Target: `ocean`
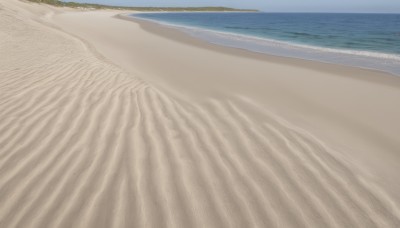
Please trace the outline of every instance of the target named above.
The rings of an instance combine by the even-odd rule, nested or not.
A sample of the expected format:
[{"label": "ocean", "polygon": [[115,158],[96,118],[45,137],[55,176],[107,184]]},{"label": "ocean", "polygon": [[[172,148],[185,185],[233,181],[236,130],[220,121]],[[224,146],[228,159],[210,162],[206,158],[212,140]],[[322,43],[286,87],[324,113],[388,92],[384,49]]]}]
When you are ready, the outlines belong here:
[{"label": "ocean", "polygon": [[133,14],[134,17],[153,21],[180,29],[193,36],[215,44],[244,49],[267,54],[326,62],[384,71],[400,76],[400,14],[349,14],[327,13],[265,13],[261,12],[251,13],[194,13],[147,13]]}]

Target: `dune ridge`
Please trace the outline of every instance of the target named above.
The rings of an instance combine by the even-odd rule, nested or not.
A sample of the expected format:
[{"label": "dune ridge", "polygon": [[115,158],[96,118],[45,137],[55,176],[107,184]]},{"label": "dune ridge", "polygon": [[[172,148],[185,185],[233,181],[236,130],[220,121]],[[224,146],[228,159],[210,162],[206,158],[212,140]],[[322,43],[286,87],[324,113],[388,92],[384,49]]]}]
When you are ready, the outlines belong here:
[{"label": "dune ridge", "polygon": [[339,153],[310,133],[303,130],[273,114],[260,109],[268,121],[258,122],[237,104],[242,103],[257,109],[251,102],[238,96],[227,100],[210,100],[204,103],[192,104],[174,99],[150,84],[100,59],[88,50],[81,41],[31,20],[26,14],[19,12],[13,1],[0,1],[0,155],[0,227],[232,227],[400,227],[400,213],[397,206],[384,191],[365,175],[343,159]]}]

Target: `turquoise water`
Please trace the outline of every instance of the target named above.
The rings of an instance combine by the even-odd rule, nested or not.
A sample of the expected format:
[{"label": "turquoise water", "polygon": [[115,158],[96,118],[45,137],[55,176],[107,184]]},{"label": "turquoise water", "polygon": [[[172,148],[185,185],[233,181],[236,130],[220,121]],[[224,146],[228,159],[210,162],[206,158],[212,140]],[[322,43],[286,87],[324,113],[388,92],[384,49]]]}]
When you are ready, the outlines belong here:
[{"label": "turquoise water", "polygon": [[181,29],[193,36],[206,40],[212,43],[255,51],[269,54],[343,64],[386,71],[400,76],[400,14],[368,14],[294,13],[145,13],[132,15],[136,17],[154,21]]}]

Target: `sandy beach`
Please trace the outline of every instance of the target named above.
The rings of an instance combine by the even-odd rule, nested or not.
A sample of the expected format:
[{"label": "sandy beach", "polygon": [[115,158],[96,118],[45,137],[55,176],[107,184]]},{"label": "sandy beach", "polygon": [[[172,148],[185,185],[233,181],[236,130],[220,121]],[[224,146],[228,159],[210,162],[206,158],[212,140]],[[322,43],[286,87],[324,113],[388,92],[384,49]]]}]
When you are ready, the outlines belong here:
[{"label": "sandy beach", "polygon": [[215,45],[194,38],[178,30],[126,17],[127,12],[108,10],[95,11],[61,8],[15,0],[0,0],[0,227],[27,227],[31,228],[58,227],[106,228],[111,227],[356,227],[400,227],[400,183],[398,176],[400,169],[400,77],[377,71],[267,55]]}]

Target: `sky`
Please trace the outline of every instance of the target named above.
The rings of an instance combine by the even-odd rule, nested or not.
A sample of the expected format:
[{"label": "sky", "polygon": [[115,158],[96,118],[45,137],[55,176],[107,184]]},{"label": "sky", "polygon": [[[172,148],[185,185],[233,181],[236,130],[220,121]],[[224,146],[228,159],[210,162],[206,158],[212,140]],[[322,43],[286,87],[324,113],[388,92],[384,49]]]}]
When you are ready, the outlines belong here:
[{"label": "sky", "polygon": [[355,12],[360,13],[364,12],[383,13],[400,13],[400,0],[63,0],[68,1],[105,4],[110,5],[135,6],[180,6],[184,7],[195,6],[222,6],[238,8],[256,9],[268,12]]}]

